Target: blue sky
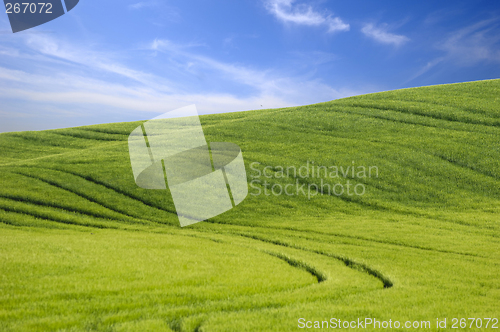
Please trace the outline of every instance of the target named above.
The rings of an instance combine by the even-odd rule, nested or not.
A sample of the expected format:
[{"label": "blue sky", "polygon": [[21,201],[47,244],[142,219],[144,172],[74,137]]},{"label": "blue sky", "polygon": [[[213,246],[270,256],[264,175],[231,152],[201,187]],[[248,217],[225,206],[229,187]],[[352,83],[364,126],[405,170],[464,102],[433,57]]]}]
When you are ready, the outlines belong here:
[{"label": "blue sky", "polygon": [[153,0],[80,0],[79,5],[66,15],[36,28],[12,34],[6,13],[0,13],[0,131],[38,130],[101,123],[146,120],[168,111],[195,103],[201,114],[303,105],[355,95],[409,87],[500,78],[500,5],[498,1],[432,1],[234,0],[193,0],[185,1]]}]

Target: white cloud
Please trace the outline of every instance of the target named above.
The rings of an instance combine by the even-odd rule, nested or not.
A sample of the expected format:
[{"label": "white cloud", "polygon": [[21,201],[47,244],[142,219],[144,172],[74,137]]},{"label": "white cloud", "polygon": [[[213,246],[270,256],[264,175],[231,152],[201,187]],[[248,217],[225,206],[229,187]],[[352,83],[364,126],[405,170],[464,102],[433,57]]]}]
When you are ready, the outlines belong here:
[{"label": "white cloud", "polygon": [[255,105],[263,102],[272,107],[282,106],[285,101],[272,96],[254,96],[243,98],[224,93],[202,94],[193,93],[189,94],[180,93],[166,94],[160,92],[139,87],[129,87],[100,80],[90,79],[83,76],[58,74],[52,77],[41,75],[30,74],[22,71],[12,71],[0,66],[0,82],[7,83],[2,85],[0,92],[0,98],[19,99],[45,104],[66,105],[77,104],[81,106],[86,105],[102,111],[109,107],[132,111],[160,113],[194,103],[201,105],[201,110],[205,113],[214,113],[248,109],[248,105]]},{"label": "white cloud", "polygon": [[143,84],[146,86],[161,90],[171,91],[171,86],[173,83],[155,76],[149,73],[145,73],[141,71],[135,70],[121,64],[119,57],[109,52],[101,52],[90,49],[86,49],[64,41],[56,39],[50,36],[42,35],[27,35],[25,41],[26,45],[37,54],[92,68],[95,70],[100,70],[115,74]]},{"label": "white cloud", "polygon": [[265,3],[266,9],[284,23],[291,23],[299,25],[316,26],[320,26],[324,25],[328,27],[328,32],[347,31],[350,29],[350,25],[345,23],[338,17],[332,17],[332,15],[321,14],[321,13],[315,11],[311,6],[303,4],[294,4],[295,0],[267,0]]},{"label": "white cloud", "polygon": [[268,76],[266,77],[265,71],[252,70],[238,65],[224,63],[210,58],[186,51],[184,47],[174,44],[167,40],[156,39],[151,45],[152,50],[164,52],[168,52],[170,56],[176,55],[181,58],[189,59],[189,67],[195,66],[199,68],[202,67],[207,69],[214,70],[232,80],[245,85],[260,89],[264,88],[267,83]]},{"label": "white cloud", "polygon": [[180,21],[181,17],[179,10],[176,7],[169,5],[167,1],[155,0],[146,0],[144,1],[140,1],[127,5],[128,10],[133,11],[142,11],[147,10],[151,13],[147,21],[151,24],[156,26],[163,27],[169,23],[177,23]]},{"label": "white cloud", "polygon": [[439,57],[427,62],[425,65],[412,76],[407,80],[403,83],[406,84],[410,82],[424,74],[439,64],[445,61],[447,59],[444,57]]},{"label": "white cloud", "polygon": [[498,35],[498,20],[485,20],[459,30],[453,33],[443,42],[437,44],[437,48],[446,52],[449,59],[454,61],[461,65],[473,65],[480,61],[489,61],[500,62],[500,35]]},{"label": "white cloud", "polygon": [[391,44],[395,46],[400,46],[409,41],[410,39],[406,36],[394,34],[387,31],[388,29],[387,25],[382,25],[381,27],[377,27],[373,24],[367,24],[361,29],[362,33],[378,42],[385,44]]},{"label": "white cloud", "polygon": [[496,33],[498,26],[498,20],[493,19],[489,20],[484,20],[453,32],[449,34],[446,38],[437,42],[434,47],[439,50],[445,53],[430,61],[420,69],[406,82],[409,82],[424,74],[439,65],[453,64],[463,67],[472,66],[482,62],[495,62],[500,63],[500,36]]},{"label": "white cloud", "polygon": [[[256,109],[292,106],[331,100],[364,92],[344,89],[338,90],[318,80],[288,73],[284,75],[272,69],[251,68],[242,64],[224,62],[195,52],[199,44],[178,45],[166,40],[157,40],[150,42],[146,50],[139,50],[139,54],[154,51],[166,67],[162,68],[155,67],[154,73],[126,65],[128,58],[114,52],[98,51],[45,35],[28,35],[23,39],[16,39],[16,45],[3,45],[0,49],[0,97],[3,112],[11,115],[2,115],[3,122],[0,130],[12,130],[9,124],[15,122],[18,113],[31,114],[33,119],[42,117],[42,112],[49,112],[43,115],[43,120],[52,119],[48,125],[32,123],[30,129],[44,129],[54,127],[57,120],[59,127],[81,124],[83,120],[66,123],[60,109],[68,111],[67,122],[76,117],[85,118],[85,124],[108,122],[140,120],[149,117],[153,113],[160,113],[195,103],[202,114]],[[198,74],[207,78],[197,85]],[[15,66],[1,64],[16,62]]]},{"label": "white cloud", "polygon": [[156,1],[143,1],[128,5],[128,8],[132,10],[138,10],[147,7],[153,7],[158,5],[158,2]]},{"label": "white cloud", "polygon": [[355,94],[355,91],[341,90],[337,90],[319,81],[302,77],[294,77],[289,75],[283,75],[271,69],[259,69],[251,68],[238,64],[227,63],[192,52],[183,47],[166,40],[157,39],[149,46],[153,50],[165,53],[170,57],[176,57],[185,62],[185,68],[202,72],[206,72],[210,79],[219,80],[226,80],[233,84],[249,87],[253,90],[253,95],[272,96],[284,101],[284,105],[296,105],[331,100]]}]

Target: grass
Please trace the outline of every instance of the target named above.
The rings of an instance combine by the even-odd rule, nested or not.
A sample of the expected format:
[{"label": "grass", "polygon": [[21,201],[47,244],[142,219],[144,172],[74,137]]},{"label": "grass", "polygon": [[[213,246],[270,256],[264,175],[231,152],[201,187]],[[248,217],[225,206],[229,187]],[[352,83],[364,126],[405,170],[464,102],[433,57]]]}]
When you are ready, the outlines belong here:
[{"label": "grass", "polygon": [[[36,132],[0,133],[0,331],[298,331],[298,318],[314,321],[374,318],[384,321],[430,321],[437,332],[436,318],[447,318],[449,329],[453,318],[500,318],[500,279],[500,109],[500,79],[393,91],[354,97],[308,106],[204,116],[200,117],[208,142],[235,142],[243,150],[249,186],[249,196],[235,208],[210,220],[180,229],[169,191],[145,190],[135,186],[128,155],[127,135],[142,122],[120,123]],[[361,178],[351,173],[334,177],[304,177],[279,172],[289,166],[298,169],[308,163],[318,166],[376,166],[379,175]],[[365,195],[328,194],[328,187],[349,182],[364,185]],[[288,185],[310,187],[313,195],[273,195],[272,190]]]}]

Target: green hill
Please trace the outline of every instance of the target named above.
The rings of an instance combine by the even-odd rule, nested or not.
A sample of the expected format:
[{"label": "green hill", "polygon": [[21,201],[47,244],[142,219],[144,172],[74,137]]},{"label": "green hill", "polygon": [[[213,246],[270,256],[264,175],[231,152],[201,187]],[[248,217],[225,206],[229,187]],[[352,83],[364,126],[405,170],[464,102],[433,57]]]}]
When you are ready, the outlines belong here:
[{"label": "green hill", "polygon": [[[208,142],[234,142],[242,148],[250,194],[238,207],[209,220],[181,229],[168,191],[141,189],[135,184],[129,160],[127,137],[142,122],[120,123],[35,132],[0,133],[0,331],[282,331],[301,330],[302,324],[327,321],[331,324],[367,318],[404,325],[406,321],[438,331],[436,319],[447,320],[447,328],[464,318],[469,330],[499,328],[500,279],[500,79],[377,93],[306,106],[202,116],[201,121]],[[378,330],[377,326],[367,325],[364,330]]]}]

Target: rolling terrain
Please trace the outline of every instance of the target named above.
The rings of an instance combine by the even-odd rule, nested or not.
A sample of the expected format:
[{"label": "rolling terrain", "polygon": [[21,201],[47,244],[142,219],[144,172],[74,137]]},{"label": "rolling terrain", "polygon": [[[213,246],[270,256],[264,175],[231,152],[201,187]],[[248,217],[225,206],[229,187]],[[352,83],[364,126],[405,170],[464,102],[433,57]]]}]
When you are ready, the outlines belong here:
[{"label": "rolling terrain", "polygon": [[[208,142],[232,142],[242,147],[250,193],[242,203],[218,217],[181,229],[168,190],[144,190],[135,185],[128,153],[127,135],[142,122],[108,124],[35,132],[0,133],[0,331],[299,331],[299,317],[309,321],[375,319],[382,321],[431,322],[431,330],[438,331],[435,319],[446,320],[449,329],[453,319],[483,318],[483,326],[457,330],[486,330],[486,318],[500,318],[500,79],[401,90],[358,96],[307,106],[201,116],[201,121]],[[357,193],[347,192],[348,182],[359,187]],[[297,171],[302,167],[312,170],[303,176]],[[372,167],[373,173],[365,176],[360,171]],[[365,331],[378,330],[367,325]]]}]

